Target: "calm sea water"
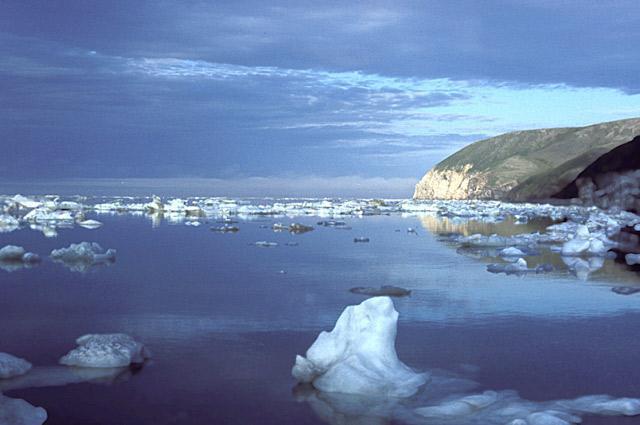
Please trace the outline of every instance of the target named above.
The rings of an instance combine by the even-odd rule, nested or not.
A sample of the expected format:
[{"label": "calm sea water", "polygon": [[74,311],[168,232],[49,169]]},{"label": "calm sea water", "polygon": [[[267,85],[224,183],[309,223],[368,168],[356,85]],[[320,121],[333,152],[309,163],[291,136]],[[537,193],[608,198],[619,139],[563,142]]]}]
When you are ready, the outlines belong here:
[{"label": "calm sea water", "polygon": [[[479,389],[516,389],[524,399],[537,400],[568,398],[591,394],[640,397],[640,295],[623,296],[610,291],[613,285],[634,283],[637,276],[610,262],[584,282],[565,272],[520,277],[490,274],[485,270],[488,259],[465,255],[437,237],[440,231],[518,233],[531,231],[547,223],[459,224],[431,217],[377,216],[345,219],[351,230],[319,227],[301,236],[271,231],[272,219],[240,222],[238,234],[211,233],[210,224],[197,227],[163,224],[154,228],[146,217],[100,215],[104,227],[92,231],[80,228],[61,230],[57,238],[47,239],[38,232],[23,230],[0,235],[0,246],[15,244],[45,256],[50,250],[86,240],[117,249],[117,263],[78,274],[46,259],[40,266],[10,273],[0,270],[0,350],[24,357],[36,365],[55,365],[59,357],[74,347],[75,338],[85,333],[124,332],[147,344],[154,356],[143,368],[103,382],[8,391],[5,395],[24,399],[47,410],[50,425],[121,424],[307,424],[326,423],[307,402],[297,396],[290,370],[296,354],[304,353],[320,331],[330,329],[345,306],[361,302],[365,297],[348,292],[354,286],[396,285],[412,290],[412,296],[393,300],[400,315],[397,344],[399,358],[417,370],[445,370],[477,381]],[[640,424],[640,418],[585,418],[587,424]],[[543,262],[561,263],[557,257],[547,254],[529,259],[532,265]],[[261,240],[279,242],[276,248],[260,248],[249,244]],[[295,221],[314,226],[319,219],[306,216]],[[370,243],[353,243],[353,237],[370,237]],[[418,235],[406,233],[407,226],[418,229]]]}]

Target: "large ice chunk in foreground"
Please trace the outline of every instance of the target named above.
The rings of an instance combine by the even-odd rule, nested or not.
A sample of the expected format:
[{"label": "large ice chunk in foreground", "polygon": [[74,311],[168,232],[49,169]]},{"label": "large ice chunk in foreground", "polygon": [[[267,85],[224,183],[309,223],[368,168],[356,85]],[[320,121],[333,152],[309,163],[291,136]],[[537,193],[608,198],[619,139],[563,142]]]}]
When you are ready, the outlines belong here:
[{"label": "large ice chunk in foreground", "polygon": [[9,354],[0,352],[0,379],[6,379],[11,378],[22,375],[26,373],[31,369],[32,365],[27,361]]},{"label": "large ice chunk in foreground", "polygon": [[110,368],[124,367],[132,364],[143,363],[145,359],[149,357],[148,353],[143,345],[126,334],[90,334],[79,337],[76,341],[79,346],[60,359],[60,363],[64,365],[81,367]]},{"label": "large ice chunk in foreground", "polygon": [[314,387],[322,391],[329,392],[397,397],[408,397],[417,392],[418,388],[426,382],[426,374],[416,373],[398,359],[395,347],[398,313],[389,297],[374,297],[354,306],[347,307],[340,316],[332,332],[322,332],[308,350],[305,357],[297,356],[292,372],[293,376],[300,382],[312,383]]},{"label": "large ice chunk in foreground", "polygon": [[47,419],[47,413],[43,408],[34,406],[23,400],[10,398],[0,394],[0,425],[42,425]]}]

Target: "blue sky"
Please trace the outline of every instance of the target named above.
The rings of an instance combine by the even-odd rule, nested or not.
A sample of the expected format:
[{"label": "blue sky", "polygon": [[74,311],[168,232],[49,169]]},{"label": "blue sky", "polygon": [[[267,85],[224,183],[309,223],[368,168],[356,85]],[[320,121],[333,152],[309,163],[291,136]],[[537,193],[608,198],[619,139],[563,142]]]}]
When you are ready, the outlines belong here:
[{"label": "blue sky", "polygon": [[243,195],[353,195],[410,196],[412,184],[430,167],[467,143],[508,131],[549,126],[570,126],[640,116],[640,8],[635,1],[397,1],[391,2],[181,1],[20,1],[0,2],[0,121],[5,149],[0,159],[0,172],[13,189],[29,189],[35,183],[69,188],[69,178],[130,189],[136,181],[144,191],[180,186]]}]

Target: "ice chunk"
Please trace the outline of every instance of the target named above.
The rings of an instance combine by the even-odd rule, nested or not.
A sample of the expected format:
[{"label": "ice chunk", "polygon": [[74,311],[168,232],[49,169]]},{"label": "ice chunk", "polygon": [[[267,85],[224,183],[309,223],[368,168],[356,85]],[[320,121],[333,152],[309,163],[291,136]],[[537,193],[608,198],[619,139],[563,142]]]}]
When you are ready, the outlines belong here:
[{"label": "ice chunk", "polygon": [[18,246],[12,245],[8,245],[0,249],[0,261],[22,261],[22,257],[26,252],[24,248]]},{"label": "ice chunk", "polygon": [[8,233],[13,231],[19,228],[19,221],[15,218],[9,215],[0,214],[0,233]]},{"label": "ice chunk", "polygon": [[82,227],[92,230],[96,229],[102,226],[104,224],[96,220],[90,219],[87,220],[79,221],[78,224]]},{"label": "ice chunk", "polygon": [[398,359],[395,347],[398,314],[390,298],[386,297],[373,297],[358,305],[347,307],[340,316],[331,332],[322,332],[306,353],[306,357],[297,356],[291,373],[299,382],[312,383],[315,388],[326,392],[397,397],[410,397],[426,382],[426,375],[414,372]]},{"label": "ice chunk", "polygon": [[275,242],[262,241],[258,241],[254,243],[255,246],[262,247],[275,247],[279,244]]},{"label": "ice chunk", "polygon": [[225,224],[225,225],[217,227],[211,227],[210,230],[215,232],[226,233],[235,233],[239,231],[240,229],[236,226],[232,226]]},{"label": "ice chunk", "polygon": [[22,375],[26,373],[31,369],[32,365],[27,361],[23,359],[14,356],[7,353],[0,352],[0,379],[12,378],[16,376]]},{"label": "ice chunk", "polygon": [[19,206],[23,208],[30,209],[39,208],[42,204],[41,202],[35,201],[29,198],[19,194],[16,194],[12,199],[13,202]]},{"label": "ice chunk", "polygon": [[507,247],[509,248],[502,249],[499,254],[500,256],[505,257],[521,257],[525,255],[525,253],[519,249],[514,247]]},{"label": "ice chunk", "polygon": [[26,252],[24,248],[12,245],[8,245],[0,249],[0,268],[6,271],[10,272],[34,265],[40,262],[40,258],[37,254]]},{"label": "ice chunk", "polygon": [[434,406],[430,406],[416,409],[416,413],[422,416],[427,417],[443,418],[467,415],[484,408],[494,403],[498,400],[498,394],[494,391],[487,391],[481,394],[473,395],[450,401]]},{"label": "ice chunk", "polygon": [[51,258],[55,260],[63,263],[69,268],[74,271],[79,271],[84,272],[94,265],[103,264],[107,264],[115,262],[116,251],[113,249],[109,249],[105,252],[98,243],[82,242],[78,244],[72,244],[66,248],[55,249],[51,253]]},{"label": "ice chunk", "polygon": [[607,395],[594,395],[581,397],[573,400],[565,400],[558,402],[558,405],[574,410],[589,413],[603,415],[616,415],[635,416],[640,414],[640,400],[631,398],[622,398],[616,399]]},{"label": "ice chunk", "polygon": [[568,241],[563,244],[561,252],[563,256],[574,256],[579,255],[588,250],[590,246],[590,241],[587,239],[574,238],[574,239]]},{"label": "ice chunk", "polygon": [[42,407],[36,407],[21,399],[13,399],[0,394],[0,425],[42,425],[47,419],[47,413]]},{"label": "ice chunk", "polygon": [[392,296],[399,297],[411,295],[411,291],[404,288],[388,285],[384,285],[378,288],[370,287],[355,287],[350,289],[351,294],[352,293],[371,296]]},{"label": "ice chunk", "polygon": [[79,337],[76,341],[78,347],[74,349],[60,359],[60,363],[66,365],[71,366],[97,368],[112,368],[123,367],[137,363],[143,363],[145,359],[149,357],[147,352],[142,344],[125,334],[90,334]]},{"label": "ice chunk", "polygon": [[526,261],[522,258],[518,258],[514,263],[510,264],[504,264],[500,263],[487,265],[487,271],[494,273],[516,274],[517,275],[524,274],[530,272],[534,272],[538,273],[547,271],[544,269],[529,269]]},{"label": "ice chunk", "polygon": [[640,264],[640,254],[629,253],[625,255],[625,260],[627,264],[628,265],[633,265]]}]

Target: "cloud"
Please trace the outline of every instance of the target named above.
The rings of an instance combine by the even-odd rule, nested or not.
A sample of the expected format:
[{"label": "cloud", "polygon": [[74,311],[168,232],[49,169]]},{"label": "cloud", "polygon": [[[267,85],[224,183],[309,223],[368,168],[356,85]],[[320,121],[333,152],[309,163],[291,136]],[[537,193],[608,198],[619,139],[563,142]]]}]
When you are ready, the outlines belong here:
[{"label": "cloud", "polygon": [[[299,68],[265,64],[244,64],[207,60],[178,51],[173,56],[137,55],[133,51],[111,52],[104,46],[79,47],[71,43],[0,33],[0,48],[8,54],[0,57],[0,99],[0,123],[5,141],[13,147],[0,157],[0,164],[7,178],[39,179],[184,177],[236,179],[249,175],[276,176],[324,176],[357,175],[366,178],[418,178],[430,167],[455,150],[471,142],[503,132],[539,127],[574,126],[640,115],[640,97],[614,88],[531,83],[482,79],[434,78],[396,75],[360,70],[337,70],[326,67]],[[255,22],[269,26],[267,18]],[[401,11],[396,19],[408,19]]]}]

